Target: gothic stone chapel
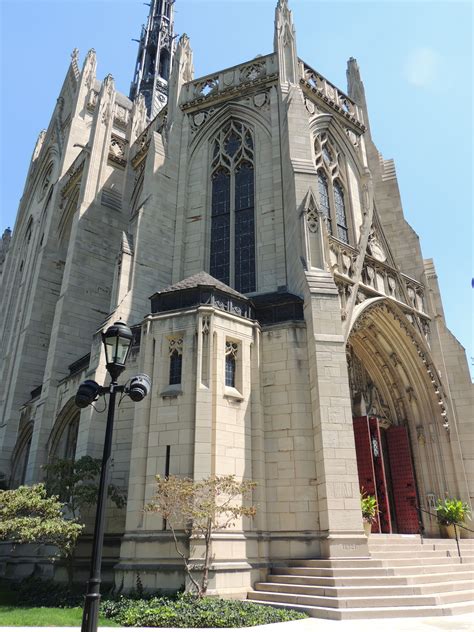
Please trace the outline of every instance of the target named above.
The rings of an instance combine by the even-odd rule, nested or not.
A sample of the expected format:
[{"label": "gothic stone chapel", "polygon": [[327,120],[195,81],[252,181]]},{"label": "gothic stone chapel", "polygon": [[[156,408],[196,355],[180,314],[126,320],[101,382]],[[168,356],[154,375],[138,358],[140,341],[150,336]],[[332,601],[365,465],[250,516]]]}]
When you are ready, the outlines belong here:
[{"label": "gothic stone chapel", "polygon": [[[125,399],[116,412],[112,482],[127,489],[127,508],[109,507],[104,570],[106,578],[127,590],[135,586],[138,573],[145,588],[178,587],[184,582],[183,568],[161,516],[142,511],[153,493],[156,473],[195,477],[229,474],[258,482],[253,498],[258,515],[214,536],[211,593],[243,596],[279,561],[316,558],[368,558],[368,546],[361,519],[360,487],[377,496],[381,513],[373,531],[395,537],[418,533],[421,519],[427,537],[440,538],[436,520],[416,509],[433,510],[434,500],[449,495],[468,500],[473,491],[474,449],[471,382],[463,349],[446,327],[433,260],[423,260],[417,235],[404,219],[393,160],[384,159],[372,141],[364,89],[356,59],[347,61],[347,94],[298,57],[292,15],[285,0],[276,5],[273,52],[195,79],[189,37],[174,38],[174,0],[153,0],[141,37],[130,97],[116,91],[112,75],[97,79],[95,51],[88,51],[81,69],[75,49],[50,124],[36,142],[13,234],[5,232],[1,252],[1,322],[0,467],[5,485],[13,487],[42,480],[42,465],[63,457],[101,456],[106,416],[89,407],[80,411],[73,402],[78,386],[84,379],[107,381],[100,331],[119,319],[134,327],[134,344],[122,382],[142,371],[152,377],[152,394],[138,406]],[[1,572],[24,575],[26,567],[49,568],[47,559],[3,549]],[[77,577],[86,577],[88,555],[78,550]]]}]

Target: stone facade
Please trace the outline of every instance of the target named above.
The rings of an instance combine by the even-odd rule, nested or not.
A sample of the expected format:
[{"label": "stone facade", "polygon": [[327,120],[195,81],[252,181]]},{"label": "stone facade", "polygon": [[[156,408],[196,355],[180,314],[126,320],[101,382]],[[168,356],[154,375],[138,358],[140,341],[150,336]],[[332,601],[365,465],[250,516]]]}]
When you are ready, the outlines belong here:
[{"label": "stone facade", "polygon": [[[434,499],[448,495],[467,499],[473,495],[474,440],[472,426],[472,388],[463,349],[446,327],[433,262],[422,260],[418,237],[404,219],[393,161],[384,160],[372,141],[364,90],[356,60],[348,60],[348,95],[298,58],[292,17],[285,0],[280,0],[276,10],[274,52],[194,80],[191,45],[185,34],[169,51],[172,61],[167,105],[150,121],[138,71],[133,102],[116,91],[112,76],[97,80],[95,51],[89,51],[81,69],[75,51],[51,121],[35,147],[13,235],[5,233],[0,250],[1,322],[0,467],[6,485],[42,480],[41,466],[53,457],[101,455],[106,416],[88,407],[79,414],[71,402],[83,379],[107,380],[99,331],[119,318],[134,326],[136,337],[124,380],[141,371],[152,377],[152,394],[137,406],[126,399],[118,409],[114,434],[113,481],[129,490],[126,510],[110,510],[108,526],[108,578],[127,589],[134,587],[138,572],[145,587],[180,587],[184,571],[160,517],[142,512],[152,495],[155,474],[175,474],[200,478],[213,474],[230,474],[259,482],[253,498],[258,516],[214,537],[211,591],[242,596],[275,560],[315,557],[362,557],[368,555],[358,499],[365,465],[372,467],[372,483],[386,514],[379,524],[385,532],[412,532],[416,503],[430,511]],[[365,453],[355,439],[353,418],[372,424]],[[218,244],[218,216],[224,206],[228,232]],[[234,384],[226,384],[226,356],[234,353]],[[229,187],[228,202],[222,201],[215,182],[222,174]],[[169,378],[172,354],[179,355],[180,380]],[[8,573],[21,572],[18,558],[4,558]],[[436,522],[422,514],[426,534],[438,534]],[[411,465],[399,471],[400,450]],[[219,280],[208,275],[212,268],[224,270]],[[240,292],[244,269],[250,291]],[[86,566],[87,552],[78,559],[78,569]],[[409,443],[395,440],[397,427]]]}]

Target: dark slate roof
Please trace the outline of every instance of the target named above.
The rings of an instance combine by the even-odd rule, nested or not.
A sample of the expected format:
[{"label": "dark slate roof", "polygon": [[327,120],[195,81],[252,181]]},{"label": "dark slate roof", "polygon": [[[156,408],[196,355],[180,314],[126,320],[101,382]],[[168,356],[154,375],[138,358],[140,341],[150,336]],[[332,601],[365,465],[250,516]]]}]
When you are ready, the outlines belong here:
[{"label": "dark slate roof", "polygon": [[248,300],[245,295],[241,294],[227,285],[203,271],[198,273],[165,288],[157,293],[158,294],[172,293],[177,291],[191,289],[199,287],[212,287],[233,296]]}]

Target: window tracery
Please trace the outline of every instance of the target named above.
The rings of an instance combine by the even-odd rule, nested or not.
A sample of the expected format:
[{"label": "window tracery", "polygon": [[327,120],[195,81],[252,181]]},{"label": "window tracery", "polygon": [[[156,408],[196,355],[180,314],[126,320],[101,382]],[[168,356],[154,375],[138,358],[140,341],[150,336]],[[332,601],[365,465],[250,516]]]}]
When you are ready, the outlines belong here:
[{"label": "window tracery", "polygon": [[237,343],[230,341],[226,341],[225,360],[225,386],[235,388],[236,384],[236,369],[237,365],[238,345]]},{"label": "window tracery", "polygon": [[256,291],[255,254],[254,181],[254,144],[251,129],[241,121],[231,120],[223,127],[213,142],[211,170],[211,225],[210,274],[225,283],[231,285],[243,293]]},{"label": "window tracery", "polygon": [[182,369],[183,347],[183,338],[181,337],[170,338],[169,341],[169,349],[168,347],[170,361],[169,368],[169,385],[181,384],[182,378]]},{"label": "window tracery", "polygon": [[322,213],[326,220],[329,233],[344,242],[349,244],[349,229],[347,220],[345,172],[343,156],[331,142],[327,134],[323,133],[316,137],[314,147],[317,172],[319,200]]}]

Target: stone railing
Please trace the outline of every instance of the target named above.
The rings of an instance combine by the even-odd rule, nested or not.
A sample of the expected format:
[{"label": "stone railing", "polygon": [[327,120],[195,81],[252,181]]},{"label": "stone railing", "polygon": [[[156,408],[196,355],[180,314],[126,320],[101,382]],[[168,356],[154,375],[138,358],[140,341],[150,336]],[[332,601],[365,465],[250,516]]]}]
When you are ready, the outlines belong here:
[{"label": "stone railing", "polygon": [[258,57],[243,64],[222,70],[217,73],[205,76],[184,85],[181,95],[181,108],[186,109],[192,107],[206,100],[210,99],[242,89],[247,84],[252,86],[276,79],[278,70],[276,55],[271,53],[270,55]]},{"label": "stone railing", "polygon": [[301,81],[304,86],[308,88],[315,94],[334,109],[356,125],[364,131],[365,129],[361,113],[355,102],[351,99],[343,92],[323,76],[300,59],[303,77]]}]

